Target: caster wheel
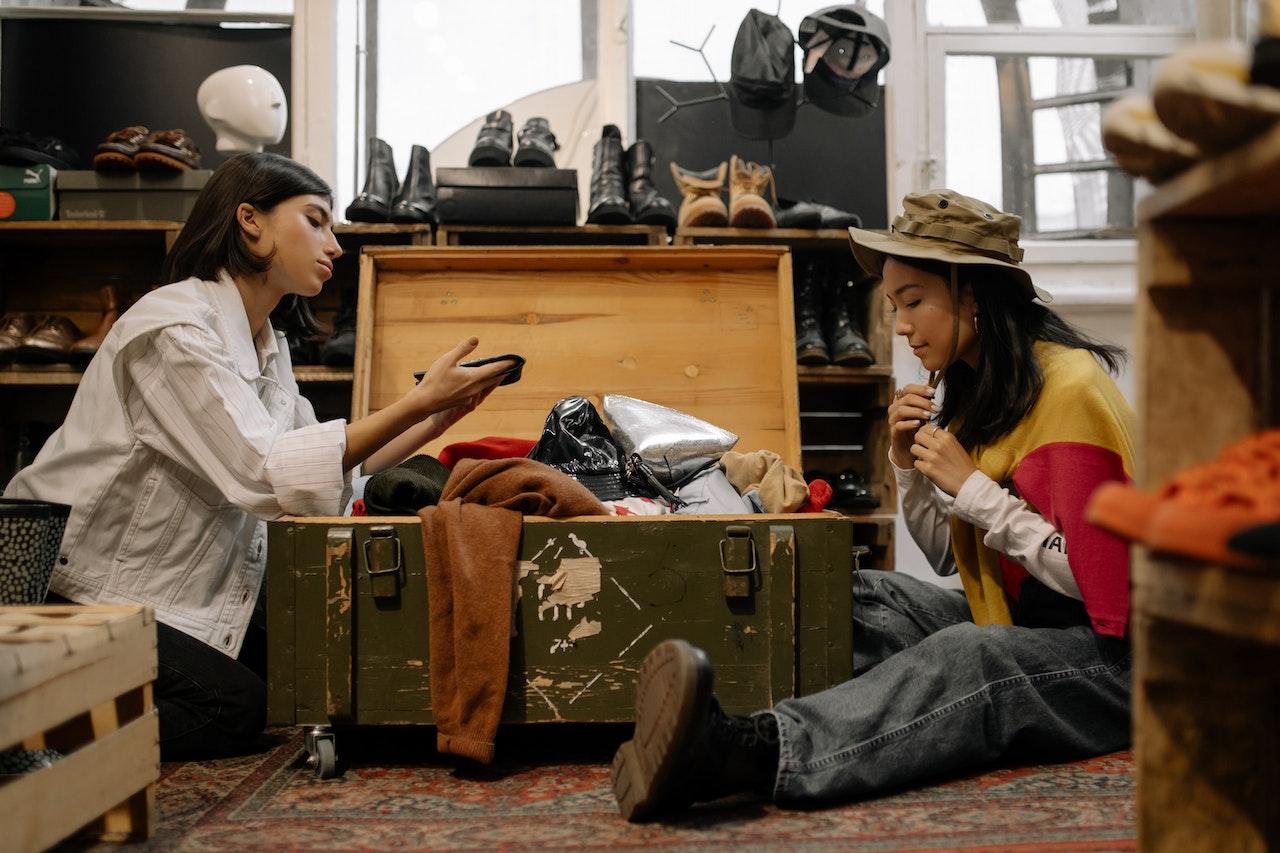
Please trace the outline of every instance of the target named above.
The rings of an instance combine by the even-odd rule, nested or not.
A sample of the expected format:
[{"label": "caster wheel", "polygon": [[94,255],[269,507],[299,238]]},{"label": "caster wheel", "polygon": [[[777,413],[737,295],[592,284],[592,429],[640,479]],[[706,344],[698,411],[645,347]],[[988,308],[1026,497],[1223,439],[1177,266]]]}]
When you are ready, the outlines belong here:
[{"label": "caster wheel", "polygon": [[336,756],[335,746],[332,739],[317,739],[313,766],[316,777],[320,779],[330,779],[337,777]]}]

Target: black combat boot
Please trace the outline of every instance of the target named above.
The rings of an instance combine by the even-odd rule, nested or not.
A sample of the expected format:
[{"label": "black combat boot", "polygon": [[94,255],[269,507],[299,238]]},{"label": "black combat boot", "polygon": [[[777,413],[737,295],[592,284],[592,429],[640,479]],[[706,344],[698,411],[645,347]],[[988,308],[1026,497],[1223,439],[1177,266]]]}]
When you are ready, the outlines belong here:
[{"label": "black combat boot", "polygon": [[645,140],[638,140],[626,151],[625,164],[628,184],[630,208],[635,221],[648,225],[660,225],[669,230],[674,229],[676,222],[675,209],[668,200],[659,194],[653,181],[653,169],[656,158],[651,143]]},{"label": "black combat boot", "polygon": [[555,167],[554,154],[560,147],[549,126],[548,120],[541,117],[534,117],[527,120],[518,135],[519,146],[515,154],[514,162],[516,166],[529,167]]},{"label": "black combat boot", "polygon": [[624,152],[619,128],[611,124],[604,126],[600,140],[594,145],[589,208],[586,222],[590,224],[630,224],[634,222],[626,195],[624,180],[623,162]]},{"label": "black combat boot", "polygon": [[681,640],[667,640],[656,646],[642,662],[637,681],[634,738],[621,745],[612,762],[611,777],[620,812],[626,820],[639,821],[679,810],[695,802],[706,802],[744,791],[770,798],[776,782],[779,756],[778,720],[768,711],[745,717],[726,715],[712,693],[714,674],[704,652]]},{"label": "black combat boot", "polygon": [[798,257],[795,269],[795,328],[797,363],[806,366],[822,366],[831,364],[831,357],[824,338],[821,319],[823,304],[823,295],[827,269],[822,255],[809,254]]},{"label": "black combat boot", "polygon": [[385,222],[389,219],[392,201],[400,190],[391,145],[375,137],[369,140],[369,150],[365,184],[362,192],[346,209],[346,218],[352,222]]},{"label": "black combat boot", "polygon": [[405,177],[390,213],[390,221],[398,223],[428,223],[433,224],[437,223],[436,204],[436,192],[431,173],[430,154],[424,146],[412,145],[410,160]]},{"label": "black combat boot", "polygon": [[474,167],[510,166],[512,156],[512,117],[507,111],[499,109],[487,115],[484,123],[478,133],[476,142],[469,156],[468,165]]},{"label": "black combat boot", "polygon": [[849,296],[851,285],[847,267],[836,265],[825,278],[823,316],[829,353],[834,364],[846,367],[859,367],[874,364],[874,359],[858,319],[849,309]]},{"label": "black combat boot", "polygon": [[319,349],[319,359],[325,366],[350,366],[354,364],[355,346],[356,307],[358,292],[357,287],[348,287],[342,290],[342,300],[340,309],[334,320],[332,332]]}]

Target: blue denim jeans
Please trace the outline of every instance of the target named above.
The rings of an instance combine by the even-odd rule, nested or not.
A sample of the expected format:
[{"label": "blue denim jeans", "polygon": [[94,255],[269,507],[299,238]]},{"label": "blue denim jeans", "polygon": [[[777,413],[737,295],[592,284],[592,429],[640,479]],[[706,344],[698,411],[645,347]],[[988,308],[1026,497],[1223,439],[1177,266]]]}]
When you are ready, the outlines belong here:
[{"label": "blue denim jeans", "polygon": [[[1081,606],[1042,587],[1044,607],[1025,600],[1014,625],[976,626],[962,593],[894,572],[855,572],[854,679],[819,693],[781,702],[772,710],[778,722],[780,754],[774,800],[784,804],[869,796],[975,770],[998,763],[1070,760],[1126,748],[1130,739],[1130,651],[1127,641],[1096,635],[1088,625]],[[1079,619],[1063,618],[1063,601],[1078,609]]]}]

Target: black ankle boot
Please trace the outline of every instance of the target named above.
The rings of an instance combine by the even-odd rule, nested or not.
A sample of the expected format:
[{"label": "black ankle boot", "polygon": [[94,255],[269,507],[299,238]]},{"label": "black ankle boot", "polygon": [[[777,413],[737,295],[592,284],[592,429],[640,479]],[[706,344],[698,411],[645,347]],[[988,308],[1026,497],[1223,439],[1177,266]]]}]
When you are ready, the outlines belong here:
[{"label": "black ankle boot", "polygon": [[510,166],[512,156],[512,117],[507,111],[499,109],[488,114],[477,136],[477,140],[468,160],[468,165],[474,167]]},{"label": "black ankle boot", "polygon": [[354,222],[388,222],[392,201],[400,190],[391,145],[376,137],[369,139],[369,150],[365,184],[362,192],[346,209],[347,220]]},{"label": "black ankle boot", "polygon": [[847,367],[869,366],[875,362],[860,324],[849,309],[848,298],[850,283],[845,270],[838,268],[826,277],[823,315],[826,326],[826,338],[831,359],[834,364]]},{"label": "black ankle boot", "polygon": [[515,154],[514,165],[524,167],[555,167],[554,153],[560,148],[546,118],[534,117],[527,120],[518,135],[519,146]]},{"label": "black ankle boot", "polygon": [[821,319],[826,266],[820,255],[808,255],[799,257],[795,269],[795,326],[797,361],[799,365],[814,366],[828,365],[832,362],[823,333]]},{"label": "black ankle boot", "polygon": [[626,152],[625,162],[629,193],[630,209],[635,221],[649,225],[661,225],[669,230],[674,229],[676,222],[676,213],[671,203],[659,194],[653,181],[653,169],[656,158],[651,143],[645,140],[637,140]]},{"label": "black ankle boot", "polygon": [[430,156],[427,149],[419,145],[413,145],[405,178],[390,213],[390,221],[400,223],[436,223],[436,193],[431,172]]},{"label": "black ankle boot", "polygon": [[586,222],[590,224],[630,224],[634,222],[626,196],[623,169],[623,149],[620,130],[614,125],[604,125],[600,140],[594,145],[589,208]]},{"label": "black ankle boot", "polygon": [[319,349],[319,357],[322,364],[330,366],[350,366],[354,364],[355,345],[356,307],[358,291],[354,286],[343,289],[341,307],[334,320],[332,332]]},{"label": "black ankle boot", "polygon": [[713,672],[705,653],[681,640],[668,640],[657,645],[646,657],[640,668],[636,690],[635,735],[620,747],[612,762],[611,777],[622,817],[635,822],[735,793],[748,792],[770,797],[777,778],[779,741],[776,717],[768,711],[742,718],[725,714],[713,694]]}]

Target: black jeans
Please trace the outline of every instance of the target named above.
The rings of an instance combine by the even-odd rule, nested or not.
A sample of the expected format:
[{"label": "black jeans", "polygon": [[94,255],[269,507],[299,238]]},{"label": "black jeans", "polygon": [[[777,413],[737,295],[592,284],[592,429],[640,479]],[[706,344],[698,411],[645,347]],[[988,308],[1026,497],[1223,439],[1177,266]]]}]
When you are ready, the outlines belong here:
[{"label": "black jeans", "polygon": [[[161,758],[166,761],[217,758],[251,751],[256,739],[266,725],[266,634],[264,625],[255,612],[238,659],[232,659],[209,645],[165,624],[157,622],[158,671],[152,694],[158,711]],[[49,603],[68,603],[51,592],[48,597]]]}]

